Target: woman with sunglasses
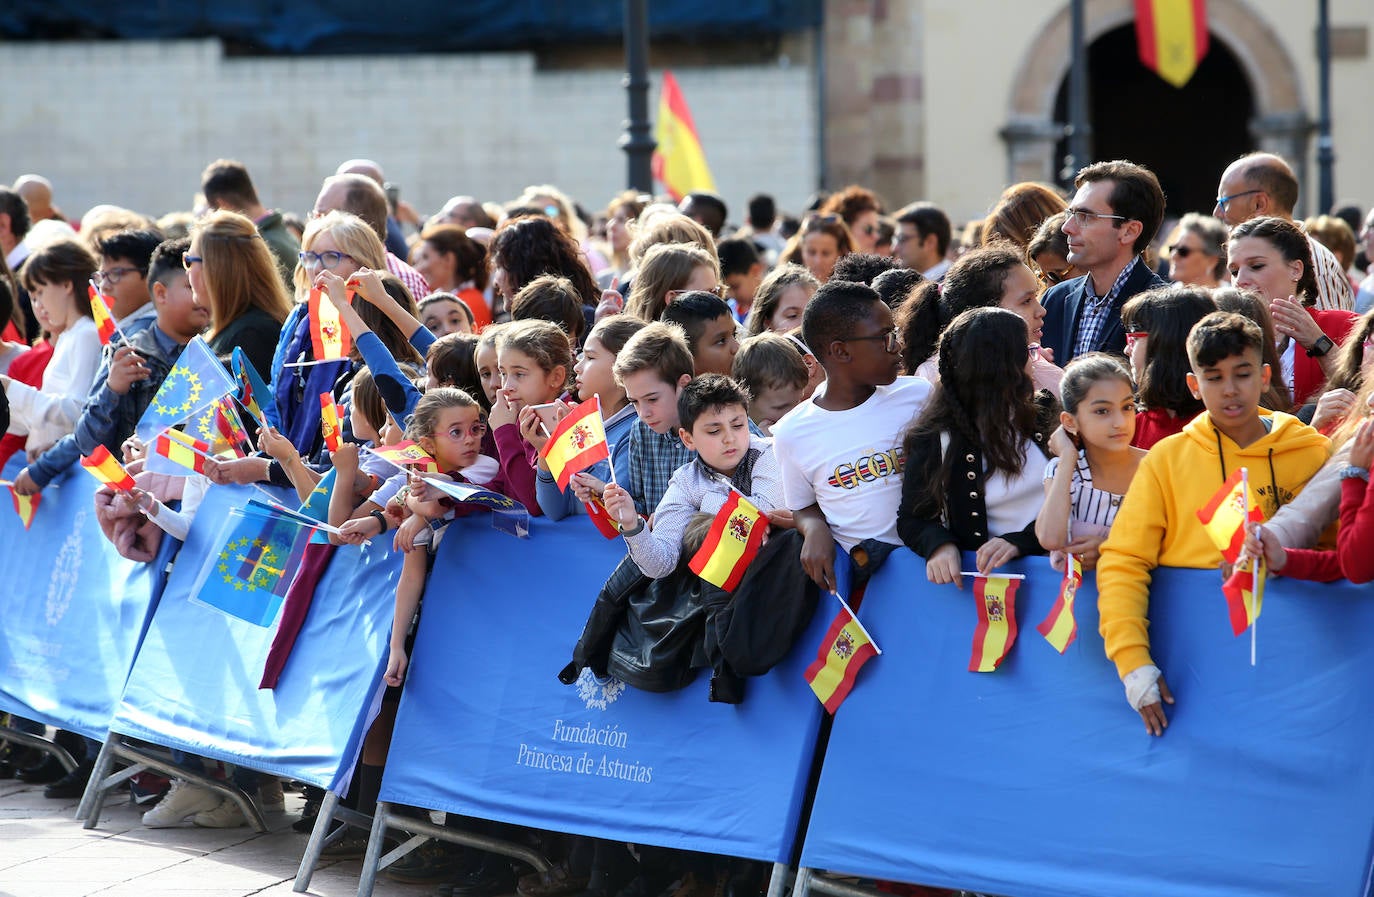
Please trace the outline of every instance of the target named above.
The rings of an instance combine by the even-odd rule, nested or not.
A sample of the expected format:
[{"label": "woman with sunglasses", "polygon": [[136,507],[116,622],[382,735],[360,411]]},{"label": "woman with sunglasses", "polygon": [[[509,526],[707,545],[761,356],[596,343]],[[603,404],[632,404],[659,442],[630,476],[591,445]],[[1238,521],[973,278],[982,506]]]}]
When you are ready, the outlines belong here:
[{"label": "woman with sunglasses", "polygon": [[1186,350],[1187,336],[1196,323],[1218,309],[1209,291],[1185,287],[1160,287],[1132,296],[1121,309],[1121,317],[1126,333],[1126,350],[1135,384],[1138,411],[1132,445],[1147,450],[1163,438],[1180,432],[1204,407],[1188,388],[1185,377],[1191,370]]},{"label": "woman with sunglasses", "polygon": [[1046,218],[1036,230],[1026,248],[1026,255],[1035,270],[1040,281],[1048,288],[1064,281],[1080,276],[1084,273],[1067,260],[1069,249],[1067,237],[1061,230],[1068,217],[1067,210]]},{"label": "woman with sunglasses", "polygon": [[853,245],[852,251],[863,253],[876,253],[881,228],[880,217],[883,210],[881,201],[875,193],[858,185],[850,185],[831,195],[818,211],[821,216],[838,215],[849,230]]},{"label": "woman with sunglasses", "polygon": [[1227,279],[1227,246],[1228,232],[1224,223],[1213,217],[1196,213],[1188,213],[1177,224],[1165,242],[1165,254],[1169,261],[1169,281],[1198,287],[1213,288],[1224,285]]},{"label": "woman with sunglasses", "polygon": [[210,326],[205,338],[209,346],[218,356],[227,359],[238,345],[260,373],[270,371],[272,355],[291,304],[270,250],[250,219],[232,211],[216,211],[207,215],[193,228],[190,248],[183,258],[194,300],[199,305],[210,309]]},{"label": "woman with sunglasses", "polygon": [[778,264],[800,264],[807,268],[821,284],[828,282],[839,259],[855,250],[854,240],[843,219],[837,214],[815,214],[807,217],[798,231],[788,242]]}]

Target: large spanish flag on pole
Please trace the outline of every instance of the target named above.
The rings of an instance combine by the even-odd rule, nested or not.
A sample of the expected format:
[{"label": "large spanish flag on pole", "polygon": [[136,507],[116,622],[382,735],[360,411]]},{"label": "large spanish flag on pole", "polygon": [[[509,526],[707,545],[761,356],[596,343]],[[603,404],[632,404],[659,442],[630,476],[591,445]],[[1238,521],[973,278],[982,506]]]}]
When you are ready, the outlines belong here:
[{"label": "large spanish flag on pole", "polygon": [[1136,32],[1141,62],[1174,87],[1181,88],[1187,84],[1209,49],[1209,41],[1205,0],[1136,0]]},{"label": "large spanish flag on pole", "polygon": [[715,191],[715,186],[698,133],[685,99],[671,71],[664,71],[654,136],[657,145],[651,161],[653,175],[676,200],[694,191]]}]

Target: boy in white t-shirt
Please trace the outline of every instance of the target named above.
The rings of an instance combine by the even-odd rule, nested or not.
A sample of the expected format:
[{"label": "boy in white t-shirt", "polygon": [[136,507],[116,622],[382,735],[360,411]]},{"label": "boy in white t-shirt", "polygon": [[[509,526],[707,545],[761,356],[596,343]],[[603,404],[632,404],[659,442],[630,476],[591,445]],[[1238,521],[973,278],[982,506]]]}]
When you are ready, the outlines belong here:
[{"label": "boy in white t-shirt", "polygon": [[804,539],[801,558],[805,571],[823,590],[835,589],[835,541],[850,552],[869,539],[893,547],[902,544],[895,530],[904,466],[902,434],[926,404],[932,385],[918,377],[901,377],[900,339],[891,311],[875,291],[865,285],[840,281],[823,285],[807,304],[803,319],[803,339],[826,372],[825,388],[793,409],[773,427],[774,449],[781,470],[784,498]]}]

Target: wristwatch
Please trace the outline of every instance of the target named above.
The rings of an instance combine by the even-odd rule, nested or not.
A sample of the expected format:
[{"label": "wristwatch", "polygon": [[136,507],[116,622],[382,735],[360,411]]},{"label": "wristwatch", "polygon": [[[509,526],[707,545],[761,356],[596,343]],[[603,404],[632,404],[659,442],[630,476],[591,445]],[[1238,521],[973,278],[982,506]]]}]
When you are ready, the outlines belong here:
[{"label": "wristwatch", "polygon": [[1311,346],[1305,350],[1307,356],[1315,358],[1324,356],[1330,352],[1335,346],[1334,341],[1328,336],[1323,334]]}]

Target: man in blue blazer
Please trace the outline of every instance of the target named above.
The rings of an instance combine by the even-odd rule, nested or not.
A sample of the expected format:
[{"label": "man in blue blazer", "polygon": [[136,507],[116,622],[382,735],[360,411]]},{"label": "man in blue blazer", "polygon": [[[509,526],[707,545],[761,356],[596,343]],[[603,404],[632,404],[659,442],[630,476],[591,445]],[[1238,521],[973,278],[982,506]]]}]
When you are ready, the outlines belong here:
[{"label": "man in blue blazer", "polygon": [[1077,191],[1070,205],[1068,218],[1062,228],[1069,241],[1068,261],[1088,274],[1053,286],[1044,296],[1043,346],[1052,350],[1054,362],[1062,367],[1078,355],[1099,350],[1123,355],[1126,341],[1119,311],[1128,298],[1146,290],[1167,285],[1141,258],[1161,225],[1166,200],[1155,174],[1143,167],[1127,161],[1098,162],[1082,169],[1074,180]]}]

